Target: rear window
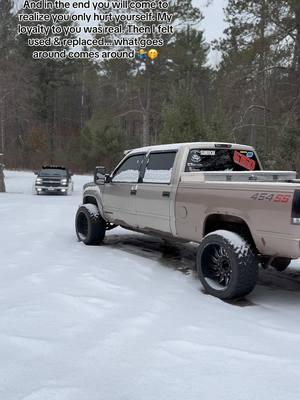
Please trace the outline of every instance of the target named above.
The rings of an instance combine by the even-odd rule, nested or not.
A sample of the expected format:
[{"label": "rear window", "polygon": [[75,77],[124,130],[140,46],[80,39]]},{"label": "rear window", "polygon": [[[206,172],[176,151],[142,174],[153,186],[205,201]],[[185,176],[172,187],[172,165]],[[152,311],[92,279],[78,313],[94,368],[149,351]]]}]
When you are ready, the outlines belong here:
[{"label": "rear window", "polygon": [[189,153],[186,165],[185,172],[216,171],[251,171],[260,170],[260,167],[254,152],[245,150],[223,149],[192,149]]}]

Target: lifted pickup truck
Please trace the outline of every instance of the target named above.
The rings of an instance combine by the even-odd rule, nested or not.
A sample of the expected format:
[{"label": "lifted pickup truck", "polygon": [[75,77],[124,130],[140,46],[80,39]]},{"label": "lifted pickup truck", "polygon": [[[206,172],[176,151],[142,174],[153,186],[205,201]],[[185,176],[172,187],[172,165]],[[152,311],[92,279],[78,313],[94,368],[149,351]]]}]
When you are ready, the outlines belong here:
[{"label": "lifted pickup truck", "polygon": [[66,195],[73,191],[72,173],[66,168],[62,166],[50,165],[44,165],[41,170],[35,173],[37,177],[34,184],[34,190],[36,194],[49,193],[58,194],[58,193]]},{"label": "lifted pickup truck", "polygon": [[282,171],[263,171],[259,158],[252,147],[242,145],[225,143],[184,143],[140,148],[128,152],[111,174],[107,175],[104,167],[96,167],[93,183],[85,184],[83,194],[83,204],[79,208],[76,215],[76,230],[78,239],[88,245],[99,244],[104,238],[106,231],[116,226],[177,241],[190,241],[199,243],[196,260],[196,265],[198,276],[207,292],[222,299],[230,299],[246,296],[256,285],[259,264],[265,267],[271,265],[278,270],[284,270],[292,260],[300,257],[300,180],[296,180],[296,172]]}]

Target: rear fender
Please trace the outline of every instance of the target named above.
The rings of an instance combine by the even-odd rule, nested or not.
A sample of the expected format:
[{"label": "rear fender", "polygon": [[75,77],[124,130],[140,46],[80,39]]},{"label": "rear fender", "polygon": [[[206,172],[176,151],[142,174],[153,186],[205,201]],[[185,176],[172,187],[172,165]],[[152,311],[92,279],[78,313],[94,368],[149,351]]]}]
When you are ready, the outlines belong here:
[{"label": "rear fender", "polygon": [[221,229],[229,230],[246,237],[252,246],[256,247],[256,243],[255,238],[249,225],[242,217],[234,215],[227,214],[223,214],[215,213],[216,214],[211,214],[207,216],[204,222],[203,227],[203,237],[212,232]]}]

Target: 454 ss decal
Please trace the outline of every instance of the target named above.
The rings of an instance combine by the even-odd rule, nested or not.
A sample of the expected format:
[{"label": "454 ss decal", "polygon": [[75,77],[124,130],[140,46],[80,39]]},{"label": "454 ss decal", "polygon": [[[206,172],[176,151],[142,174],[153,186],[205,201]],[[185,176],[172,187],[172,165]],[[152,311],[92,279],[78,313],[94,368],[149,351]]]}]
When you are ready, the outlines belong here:
[{"label": "454 ss decal", "polygon": [[287,203],[291,200],[292,196],[292,195],[283,194],[267,193],[262,192],[258,192],[251,196],[251,199],[261,201],[265,201],[281,203]]}]

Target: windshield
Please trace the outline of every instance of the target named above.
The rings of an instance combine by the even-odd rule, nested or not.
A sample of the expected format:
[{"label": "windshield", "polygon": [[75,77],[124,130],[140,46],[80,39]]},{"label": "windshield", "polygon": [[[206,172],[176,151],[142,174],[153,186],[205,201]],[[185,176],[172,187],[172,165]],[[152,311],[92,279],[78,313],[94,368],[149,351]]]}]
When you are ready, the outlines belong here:
[{"label": "windshield", "polygon": [[43,177],[54,176],[63,177],[67,177],[67,171],[62,169],[49,168],[45,168],[39,172],[38,176]]},{"label": "windshield", "polygon": [[255,171],[260,170],[260,166],[253,151],[228,149],[199,149],[190,149],[186,165],[185,172],[221,171]]}]

